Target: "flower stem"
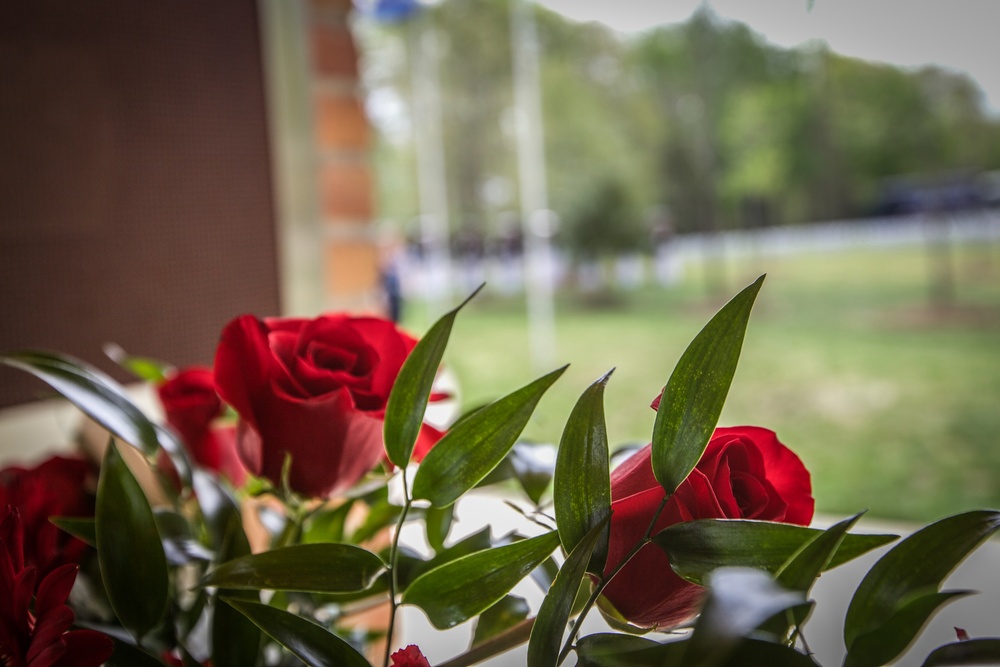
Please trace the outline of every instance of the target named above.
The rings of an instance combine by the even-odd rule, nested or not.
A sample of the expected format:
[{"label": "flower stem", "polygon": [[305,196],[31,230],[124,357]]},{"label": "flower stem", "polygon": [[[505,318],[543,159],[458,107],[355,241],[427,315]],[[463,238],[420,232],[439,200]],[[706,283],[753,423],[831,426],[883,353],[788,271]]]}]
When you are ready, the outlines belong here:
[{"label": "flower stem", "polygon": [[388,667],[393,645],[393,637],[396,613],[398,606],[396,597],[398,588],[398,570],[397,566],[400,534],[411,506],[411,501],[406,474],[406,469],[402,468],[401,472],[404,491],[404,503],[392,539],[389,556],[389,576],[388,585],[389,589],[390,613],[386,636],[386,645],[383,666]]}]

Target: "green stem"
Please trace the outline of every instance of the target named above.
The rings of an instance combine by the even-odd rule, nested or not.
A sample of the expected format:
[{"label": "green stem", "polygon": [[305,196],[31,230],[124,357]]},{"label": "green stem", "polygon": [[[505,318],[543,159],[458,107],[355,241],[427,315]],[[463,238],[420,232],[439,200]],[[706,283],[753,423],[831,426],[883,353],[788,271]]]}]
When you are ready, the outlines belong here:
[{"label": "green stem", "polygon": [[272,548],[279,548],[292,545],[298,543],[301,536],[302,526],[304,522],[305,513],[301,504],[285,503],[286,513],[286,522],[281,532],[274,541]]},{"label": "green stem", "polygon": [[560,652],[556,663],[557,667],[565,660],[571,650],[585,618],[606,586],[642,548],[651,542],[652,531],[670,496],[665,496],[652,518],[643,537],[622,559],[608,575],[602,576],[580,614]]},{"label": "green stem", "polygon": [[402,468],[401,472],[404,491],[404,504],[394,532],[391,544],[389,558],[389,579],[388,584],[389,588],[390,614],[386,637],[386,645],[384,657],[384,667],[389,667],[389,663],[393,645],[393,637],[396,613],[398,606],[396,595],[398,588],[398,570],[397,566],[400,534],[411,505],[410,493],[406,476],[406,469]]}]

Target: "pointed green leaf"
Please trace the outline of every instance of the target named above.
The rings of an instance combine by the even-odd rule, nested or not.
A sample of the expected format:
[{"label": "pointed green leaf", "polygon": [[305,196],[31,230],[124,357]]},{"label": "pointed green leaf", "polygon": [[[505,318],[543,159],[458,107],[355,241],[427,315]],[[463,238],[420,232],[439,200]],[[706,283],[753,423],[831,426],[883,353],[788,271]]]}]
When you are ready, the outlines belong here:
[{"label": "pointed green leaf", "polygon": [[805,544],[779,570],[775,578],[778,584],[788,589],[808,593],[813,584],[823,571],[827,569],[847,535],[847,531],[855,525],[863,514],[859,513],[835,524]]},{"label": "pointed green leaf", "polygon": [[428,543],[436,553],[442,551],[449,532],[454,519],[454,506],[450,505],[446,508],[436,508],[432,507],[428,509],[425,515],[425,532]]},{"label": "pointed green leaf", "polygon": [[[775,577],[776,582],[786,589],[800,591],[807,594],[820,575],[829,565],[848,531],[863,514],[859,513],[836,524],[806,543],[781,566]],[[761,626],[761,630],[771,633],[777,637],[783,637],[791,626],[801,626],[814,606],[810,603],[789,610],[784,614],[779,614]]]},{"label": "pointed green leaf", "polygon": [[890,617],[881,619],[879,626],[869,632],[855,638],[849,649],[843,667],[877,667],[889,663],[906,650],[930,618],[941,606],[958,598],[970,595],[974,591],[949,591],[916,596],[901,604]]},{"label": "pointed green leaf", "polygon": [[740,567],[723,567],[712,572],[708,578],[709,589],[707,597],[690,638],[688,647],[685,653],[685,664],[700,665],[724,665],[740,643],[766,621],[777,613],[805,602],[805,595],[801,592],[788,590],[781,587],[765,572],[756,569]]},{"label": "pointed green leaf", "polygon": [[95,518],[61,517],[50,517],[50,522],[71,535],[91,546],[96,546],[95,523]]},{"label": "pointed green leaf", "polygon": [[929,654],[922,667],[943,667],[967,665],[991,665],[1000,664],[1000,638],[978,638],[947,644],[939,647]]},{"label": "pointed green leaf", "polygon": [[238,610],[268,635],[287,649],[310,667],[370,667],[369,662],[354,648],[344,640],[317,624],[288,612],[262,604],[226,598],[226,602]]},{"label": "pointed green leaf", "polygon": [[[260,629],[244,615],[239,612],[230,605],[222,603],[222,597],[247,601],[252,603],[259,602],[260,598],[258,591],[243,591],[223,588],[216,591],[212,599],[214,607],[211,626],[212,656],[214,667],[250,667],[258,663],[261,639]],[[218,559],[223,562],[250,555],[251,549],[242,525],[242,521],[238,512],[226,514],[228,522],[220,545]]]},{"label": "pointed green leaf", "polygon": [[377,555],[359,547],[347,544],[317,543],[295,545],[240,557],[221,564],[205,575],[200,585],[234,589],[257,590],[265,589],[328,593],[360,591],[368,588],[386,567]]},{"label": "pointed green leaf", "polygon": [[783,645],[755,639],[749,638],[741,641],[727,661],[725,667],[765,666],[770,667],[818,667],[817,663],[808,656]]},{"label": "pointed green leaf", "polygon": [[[399,516],[402,512],[403,507],[390,503],[387,498],[372,502],[363,522],[351,535],[351,543],[361,543],[365,542],[397,522]],[[411,509],[410,518],[414,518],[418,512]]]},{"label": "pointed green leaf", "polygon": [[159,448],[153,424],[131,400],[122,386],[106,374],[78,359],[65,355],[43,351],[21,351],[0,356],[0,362],[25,371],[46,382],[101,426],[130,444],[141,447],[146,454],[154,453]]},{"label": "pointed green leaf", "polygon": [[189,564],[196,561],[206,563],[212,560],[213,554],[196,539],[192,531],[192,527],[185,516],[171,509],[158,507],[153,510],[158,532],[160,536],[169,566],[180,566]]},{"label": "pointed green leaf", "polygon": [[397,466],[404,468],[408,465],[413,449],[422,426],[433,383],[439,369],[455,319],[460,309],[481,290],[481,285],[461,304],[440,318],[420,340],[407,357],[393,385],[386,407],[384,422],[384,439],[386,452],[390,461]]},{"label": "pointed green leaf", "polygon": [[602,538],[606,539],[606,525],[610,519],[610,514],[586,533],[568,556],[543,600],[529,638],[527,657],[527,667],[545,667],[556,665],[565,629],[570,617],[574,603],[596,546]]},{"label": "pointed green leaf", "polygon": [[685,648],[682,642],[672,642],[664,644],[639,637],[614,633],[598,633],[583,637],[576,642],[575,649],[578,659],[578,667],[671,667],[678,664]]},{"label": "pointed green leaf", "polygon": [[[203,470],[194,470],[192,486],[213,547],[220,551],[225,540],[230,539],[229,534],[232,525],[242,525],[242,518],[238,502],[228,489],[221,484],[216,476]],[[234,553],[229,556],[243,555]],[[250,552],[248,545],[246,554]],[[244,533],[243,540],[247,541]]]},{"label": "pointed green leaf", "polygon": [[[671,566],[678,575],[692,582],[702,584],[710,571],[722,566],[744,566],[777,573],[785,562],[806,544],[820,536],[824,531],[790,524],[750,520],[703,519],[676,524],[665,529],[653,537],[653,541],[666,551],[671,562]],[[896,535],[859,534],[846,534],[825,569],[831,569],[895,539]]]},{"label": "pointed green leaf", "polygon": [[565,366],[544,376],[472,414],[449,430],[421,462],[414,479],[413,497],[429,500],[435,507],[443,507],[451,504],[467,491],[472,488],[502,461],[524,428],[543,394],[565,370]]},{"label": "pointed green leaf", "polygon": [[[606,633],[584,637],[577,644],[577,652],[580,659],[578,667],[702,667],[685,661],[685,652],[690,640],[668,642],[663,644],[632,636]],[[812,659],[805,655],[782,645],[755,639],[743,639],[735,648],[727,660],[721,664],[727,667],[819,667]]]},{"label": "pointed green leaf", "polygon": [[530,611],[530,607],[524,598],[514,595],[507,595],[480,615],[477,619],[471,645],[475,646],[492,637],[516,625],[527,618]]},{"label": "pointed green leaf", "polygon": [[[122,637],[109,633],[105,633],[112,638],[114,645],[114,650],[112,655],[105,664],[109,667],[163,667],[162,661],[144,649],[128,641]],[[93,628],[100,632],[102,628]]]},{"label": "pointed green leaf", "polygon": [[166,380],[171,370],[171,365],[157,359],[129,355],[120,345],[113,343],[107,343],[103,348],[104,354],[120,366],[140,379],[153,384],[160,384]]},{"label": "pointed green leaf", "polygon": [[46,351],[21,351],[0,356],[0,362],[25,371],[44,381],[94,421],[125,442],[140,449],[147,455],[153,455],[161,445],[170,454],[182,482],[188,486],[190,482],[190,467],[183,447],[171,433],[150,421],[131,399],[123,386],[98,369],[70,356]]},{"label": "pointed green leaf", "polygon": [[152,510],[141,488],[118,451],[118,446],[113,440],[107,447],[100,473],[95,513],[95,535],[100,571],[111,606],[121,624],[140,640],[163,619],[168,603],[168,577],[167,562]]},{"label": "pointed green leaf", "polygon": [[515,477],[528,497],[536,506],[540,504],[542,497],[552,481],[554,473],[556,454],[556,446],[546,443],[516,442],[507,456]]},{"label": "pointed green leaf", "polygon": [[424,610],[432,624],[439,629],[450,628],[486,610],[507,594],[522,579],[550,555],[559,544],[558,536],[554,531],[533,538],[471,554],[442,565],[419,576],[406,590],[402,599],[403,603],[416,605]]},{"label": "pointed green leaf", "polygon": [[845,644],[849,650],[858,638],[879,628],[889,618],[915,593],[938,590],[942,582],[965,557],[1000,528],[1000,512],[980,510],[952,516],[929,525],[907,537],[881,558],[869,571],[856,590],[846,614],[844,632]]},{"label": "pointed green leaf", "polygon": [[714,316],[685,350],[663,390],[654,425],[652,440],[652,465],[655,477],[670,496],[694,468],[701,457],[716,426],[736,369],[751,309],[764,279],[763,275],[737,295]]},{"label": "pointed green leaf", "polygon": [[[604,410],[604,390],[612,371],[596,381],[583,393],[572,411],[562,435],[557,456],[553,495],[554,508],[561,544],[568,554],[592,528],[610,516],[611,499],[608,439]],[[607,546],[606,540],[599,540],[595,548],[590,571],[601,572],[606,558]]]}]

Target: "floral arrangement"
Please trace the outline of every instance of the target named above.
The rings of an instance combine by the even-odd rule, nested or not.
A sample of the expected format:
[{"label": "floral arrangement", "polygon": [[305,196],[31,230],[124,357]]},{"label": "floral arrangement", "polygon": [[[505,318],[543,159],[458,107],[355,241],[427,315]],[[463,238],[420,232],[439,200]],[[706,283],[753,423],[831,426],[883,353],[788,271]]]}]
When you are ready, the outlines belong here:
[{"label": "floral arrangement", "polygon": [[[170,369],[146,359],[120,356],[120,363],[156,385],[166,423],[150,419],[111,378],[82,362],[50,351],[12,352],[0,360],[42,378],[111,434],[98,468],[82,458],[54,457],[31,469],[9,467],[0,473],[0,664],[17,666],[162,665],[237,667],[292,664],[430,666],[419,645],[396,645],[398,607],[413,604],[442,632],[462,623],[475,624],[471,647],[444,665],[471,665],[525,643],[530,667],[560,666],[572,653],[578,665],[816,665],[807,644],[811,586],[823,572],[896,540],[859,583],[844,620],[846,667],[887,665],[903,653],[936,610],[965,591],[941,591],[943,581],[959,562],[1000,528],[1000,511],[974,511],[942,519],[907,537],[850,532],[860,514],[825,529],[810,528],[814,505],[809,472],[774,432],[759,426],[717,427],[763,275],[724,306],[692,341],[651,406],[657,411],[651,441],[612,469],[602,400],[611,372],[584,389],[566,424],[552,467],[538,464],[520,437],[539,400],[565,369],[558,369],[458,418],[444,432],[425,422],[428,406],[447,398],[437,380],[451,329],[464,303],[439,319],[419,341],[384,319],[333,314],[311,319],[238,317],[222,330],[213,368]],[[536,509],[525,513],[535,530],[493,538],[488,528],[461,539],[450,539],[455,504],[482,486],[497,485],[506,494],[523,492]],[[970,638],[959,632],[959,640],[933,651],[925,666],[1000,662],[1000,638]],[[544,594],[536,610],[510,591],[530,574]],[[419,525],[431,550],[420,554],[399,539],[404,526]],[[582,636],[583,619],[602,614],[610,630]]]}]

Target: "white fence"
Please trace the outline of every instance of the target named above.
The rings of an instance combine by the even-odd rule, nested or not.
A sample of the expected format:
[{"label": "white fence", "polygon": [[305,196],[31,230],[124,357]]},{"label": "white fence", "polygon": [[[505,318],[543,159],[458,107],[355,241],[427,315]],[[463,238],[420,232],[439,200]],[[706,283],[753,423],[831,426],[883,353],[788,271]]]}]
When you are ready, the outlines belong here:
[{"label": "white fence", "polygon": [[[574,275],[577,285],[585,289],[596,287],[609,279],[622,288],[633,288],[652,283],[668,286],[682,279],[687,265],[704,258],[706,254],[730,257],[758,256],[762,257],[838,251],[861,248],[897,247],[924,244],[931,240],[947,239],[957,243],[1000,241],[1000,210],[991,209],[937,218],[918,216],[848,220],[745,231],[726,231],[709,236],[702,234],[685,234],[658,248],[652,256],[628,255],[618,258],[609,276],[600,266],[582,266]],[[447,299],[468,294],[484,281],[489,292],[506,295],[522,294],[525,288],[525,274],[521,255],[480,258],[453,258],[447,271],[422,260],[415,254],[407,252],[398,263],[404,297],[412,299]],[[552,250],[548,263],[551,279],[555,285],[564,285],[570,276],[568,258],[558,250]],[[450,276],[452,285],[446,285],[441,276]]]}]

